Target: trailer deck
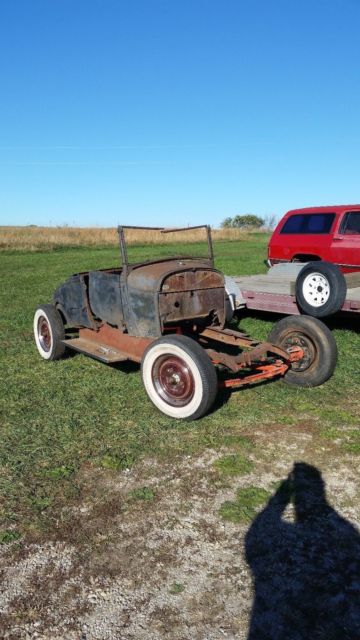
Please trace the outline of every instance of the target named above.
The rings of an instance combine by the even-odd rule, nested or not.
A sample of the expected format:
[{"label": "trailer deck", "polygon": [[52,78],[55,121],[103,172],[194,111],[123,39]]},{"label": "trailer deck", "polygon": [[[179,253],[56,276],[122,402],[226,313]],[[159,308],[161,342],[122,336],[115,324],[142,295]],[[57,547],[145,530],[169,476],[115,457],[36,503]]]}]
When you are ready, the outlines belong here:
[{"label": "trailer deck", "polygon": [[[304,263],[290,263],[288,264],[280,264],[270,268],[266,274],[246,276],[233,276],[227,280],[227,287],[233,295],[235,310],[244,309],[265,311],[289,315],[300,315],[301,313],[297,304],[295,294],[295,288],[296,278]],[[345,274],[347,285],[347,294],[341,312],[360,313],[360,272]]]}]

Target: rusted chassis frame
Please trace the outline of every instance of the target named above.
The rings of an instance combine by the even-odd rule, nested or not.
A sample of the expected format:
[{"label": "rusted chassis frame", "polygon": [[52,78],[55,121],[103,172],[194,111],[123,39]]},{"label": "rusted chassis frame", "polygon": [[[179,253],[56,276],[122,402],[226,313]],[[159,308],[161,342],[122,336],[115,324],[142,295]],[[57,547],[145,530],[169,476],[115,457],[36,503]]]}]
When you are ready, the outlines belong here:
[{"label": "rusted chassis frame", "polygon": [[[279,376],[284,375],[292,363],[302,358],[303,353],[300,347],[294,347],[290,353],[283,350],[267,342],[260,343],[252,340],[246,334],[228,329],[208,328],[192,336],[201,344],[208,354],[214,365],[220,365],[228,370],[233,374],[239,373],[241,377],[231,377],[220,382],[219,386],[234,388]],[[115,349],[126,359],[140,363],[145,350],[156,338],[152,338],[131,336],[104,323],[96,330],[84,328],[79,330],[79,337],[96,344]],[[238,348],[236,355],[227,353],[226,350],[229,346]],[[225,351],[221,351],[222,345],[225,345]],[[181,333],[180,327],[176,333]]]}]

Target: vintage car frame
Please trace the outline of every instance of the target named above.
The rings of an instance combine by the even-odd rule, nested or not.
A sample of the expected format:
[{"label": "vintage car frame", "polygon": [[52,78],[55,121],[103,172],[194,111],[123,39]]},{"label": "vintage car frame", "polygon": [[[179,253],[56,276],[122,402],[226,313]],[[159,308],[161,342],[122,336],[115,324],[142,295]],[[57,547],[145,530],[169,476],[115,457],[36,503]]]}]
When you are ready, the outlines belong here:
[{"label": "vintage car frame", "polygon": [[[312,386],[323,383],[333,372],[336,362],[336,344],[330,331],[319,321],[313,318],[285,318],[274,326],[267,342],[254,341],[245,333],[226,326],[227,300],[224,275],[214,267],[214,256],[210,226],[200,225],[183,229],[175,228],[118,226],[122,266],[74,274],[56,289],[52,303],[37,307],[34,319],[35,342],[41,356],[46,360],[54,360],[63,356],[68,347],[109,364],[129,360],[141,363],[142,378],[148,396],[158,409],[173,418],[196,419],[208,412],[213,404],[219,387],[235,388],[281,376],[291,385]],[[164,233],[205,229],[208,254],[205,258],[178,256],[135,263],[129,262],[125,231],[136,228]]]}]

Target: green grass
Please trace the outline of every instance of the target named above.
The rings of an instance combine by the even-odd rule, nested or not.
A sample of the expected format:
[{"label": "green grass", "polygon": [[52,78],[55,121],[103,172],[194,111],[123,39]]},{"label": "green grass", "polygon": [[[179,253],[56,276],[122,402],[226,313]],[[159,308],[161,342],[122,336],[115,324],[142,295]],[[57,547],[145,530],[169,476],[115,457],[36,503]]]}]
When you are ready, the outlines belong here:
[{"label": "green grass", "polygon": [[224,519],[236,523],[248,523],[252,521],[256,514],[258,509],[263,506],[270,497],[270,493],[264,489],[256,486],[252,486],[250,487],[242,488],[237,491],[235,501],[227,501],[222,504],[219,510],[219,514]]},{"label": "green grass", "polygon": [[[340,441],[343,449],[352,453],[360,454],[360,428],[338,428],[334,426],[326,426],[321,430],[321,434],[324,438],[329,440]],[[343,421],[343,424],[348,425],[354,424],[357,422],[351,414],[349,422]]]},{"label": "green grass", "polygon": [[185,586],[183,584],[174,582],[171,586],[169,590],[169,592],[173,595],[177,595],[181,593],[185,590]]},{"label": "green grass", "polygon": [[[311,419],[320,432],[334,427],[339,444],[356,452],[358,439],[346,435],[350,425],[355,432],[358,424],[357,398],[359,394],[358,354],[360,347],[360,334],[336,325],[333,330],[339,346],[339,364],[333,378],[324,386],[314,389],[291,389],[279,381],[234,392],[228,402],[219,401],[211,414],[194,423],[178,422],[158,413],[146,397],[137,367],[126,363],[118,366],[107,366],[79,354],[53,363],[44,362],[38,355],[33,341],[32,318],[37,305],[51,301],[53,290],[72,273],[116,265],[120,262],[117,249],[90,249],[82,248],[44,253],[2,252],[0,260],[0,365],[1,369],[0,394],[1,441],[0,456],[0,531],[14,531],[16,536],[32,531],[49,530],[83,494],[84,470],[89,467],[117,473],[145,457],[169,458],[227,446],[234,453],[246,457],[244,434],[248,435],[258,425],[282,423],[295,430]],[[217,266],[229,275],[263,272],[267,238],[264,234],[253,234],[246,242],[218,242],[215,246]],[[268,316],[263,318],[243,317],[240,327],[258,339],[266,339],[275,318]],[[148,248],[137,247],[139,259],[148,256]]]},{"label": "green grass", "polygon": [[244,455],[240,454],[229,454],[231,455],[224,456],[218,459],[214,464],[215,468],[219,470],[223,474],[227,476],[243,475],[249,473],[253,467],[253,464]]},{"label": "green grass", "polygon": [[19,539],[21,537],[20,536],[19,532],[15,531],[7,530],[2,530],[4,531],[0,531],[0,545],[9,544],[7,543],[13,542]]},{"label": "green grass", "polygon": [[129,497],[132,499],[140,501],[149,502],[153,501],[156,495],[156,493],[154,489],[150,487],[144,486],[133,490],[129,492]]}]

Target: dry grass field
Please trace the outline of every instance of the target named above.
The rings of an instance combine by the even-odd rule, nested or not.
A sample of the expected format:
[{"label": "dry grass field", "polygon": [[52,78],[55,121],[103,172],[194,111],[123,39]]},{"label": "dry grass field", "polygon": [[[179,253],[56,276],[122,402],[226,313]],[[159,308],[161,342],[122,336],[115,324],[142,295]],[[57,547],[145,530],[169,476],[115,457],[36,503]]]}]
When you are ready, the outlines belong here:
[{"label": "dry grass field", "polygon": [[[0,226],[0,250],[15,250],[38,251],[48,250],[66,247],[96,246],[97,247],[116,246],[118,242],[117,228],[101,228],[97,227],[89,228],[78,228],[65,226],[51,227],[31,226],[22,227],[14,226]],[[196,229],[190,233],[186,231],[182,232],[163,234],[158,231],[145,232],[140,229],[127,230],[127,239],[130,244],[164,244],[190,241],[195,242],[204,240],[204,229]],[[240,229],[216,229],[211,231],[214,240],[230,241],[245,240],[248,232]]]}]

